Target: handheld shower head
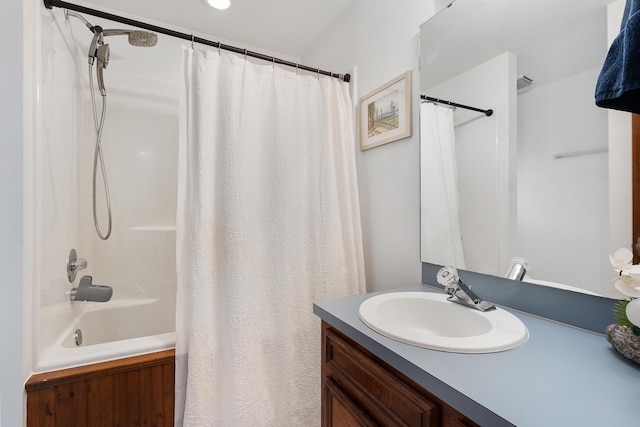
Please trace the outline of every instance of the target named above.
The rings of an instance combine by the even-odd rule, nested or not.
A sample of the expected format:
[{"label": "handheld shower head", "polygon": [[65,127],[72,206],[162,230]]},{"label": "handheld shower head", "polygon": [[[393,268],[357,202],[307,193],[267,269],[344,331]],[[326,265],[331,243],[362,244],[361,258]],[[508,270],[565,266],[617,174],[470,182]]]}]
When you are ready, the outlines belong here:
[{"label": "handheld shower head", "polygon": [[106,96],[106,89],[104,84],[104,80],[103,71],[107,66],[109,62],[110,54],[110,49],[108,44],[98,46],[96,55],[97,59],[97,69],[96,67],[98,87],[100,92],[102,96]]},{"label": "handheld shower head", "polygon": [[99,45],[103,45],[103,37],[102,33],[103,31],[100,26],[93,27],[94,31],[94,35],[91,42],[89,49],[88,56],[88,63],[92,66],[97,55],[97,49]]}]

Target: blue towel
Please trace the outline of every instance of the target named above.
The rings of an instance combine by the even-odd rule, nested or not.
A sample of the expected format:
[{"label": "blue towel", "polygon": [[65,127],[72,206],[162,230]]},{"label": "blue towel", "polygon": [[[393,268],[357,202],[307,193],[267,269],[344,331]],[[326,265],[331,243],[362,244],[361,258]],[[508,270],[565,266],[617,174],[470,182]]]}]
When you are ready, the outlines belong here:
[{"label": "blue towel", "polygon": [[640,0],[627,0],[621,26],[620,33],[612,43],[597,81],[595,95],[596,105],[600,107],[626,111],[640,114]]}]

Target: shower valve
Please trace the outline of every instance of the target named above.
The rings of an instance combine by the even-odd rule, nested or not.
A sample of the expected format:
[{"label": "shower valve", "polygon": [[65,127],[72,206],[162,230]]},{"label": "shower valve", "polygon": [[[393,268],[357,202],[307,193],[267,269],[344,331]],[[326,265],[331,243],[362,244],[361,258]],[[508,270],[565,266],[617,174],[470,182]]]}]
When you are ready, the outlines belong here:
[{"label": "shower valve", "polygon": [[82,258],[78,258],[75,249],[71,249],[67,263],[67,276],[70,283],[74,281],[76,276],[77,271],[81,270],[86,269],[88,264],[86,260]]}]

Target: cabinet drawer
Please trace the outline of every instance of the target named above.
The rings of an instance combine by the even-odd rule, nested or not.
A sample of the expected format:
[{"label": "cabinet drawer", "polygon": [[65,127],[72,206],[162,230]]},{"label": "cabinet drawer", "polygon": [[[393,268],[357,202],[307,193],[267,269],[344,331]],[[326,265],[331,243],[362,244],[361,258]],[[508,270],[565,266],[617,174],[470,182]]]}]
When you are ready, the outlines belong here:
[{"label": "cabinet drawer", "polygon": [[323,367],[328,376],[328,381],[332,381],[348,394],[353,402],[360,407],[377,423],[381,425],[398,426],[438,426],[439,410],[438,406],[413,389],[377,363],[372,360],[333,331],[327,328],[324,342]]},{"label": "cabinet drawer", "polygon": [[323,410],[323,417],[326,427],[375,427],[378,425],[346,394],[343,391],[332,379],[326,381],[323,390],[323,399],[325,403]]}]

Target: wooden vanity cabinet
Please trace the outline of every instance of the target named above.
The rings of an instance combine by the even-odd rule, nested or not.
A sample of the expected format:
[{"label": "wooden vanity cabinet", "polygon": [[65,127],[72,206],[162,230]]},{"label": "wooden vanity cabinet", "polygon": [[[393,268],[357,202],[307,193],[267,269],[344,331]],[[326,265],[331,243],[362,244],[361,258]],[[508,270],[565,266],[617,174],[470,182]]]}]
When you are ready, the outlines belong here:
[{"label": "wooden vanity cabinet", "polygon": [[322,321],[322,427],[380,426],[470,427],[479,426],[379,359],[368,351],[327,324]]}]

